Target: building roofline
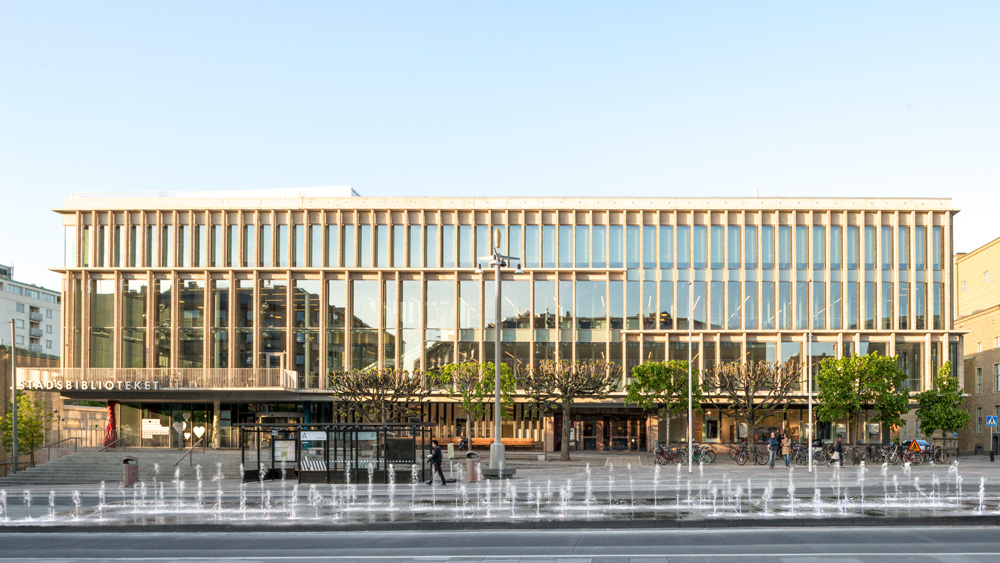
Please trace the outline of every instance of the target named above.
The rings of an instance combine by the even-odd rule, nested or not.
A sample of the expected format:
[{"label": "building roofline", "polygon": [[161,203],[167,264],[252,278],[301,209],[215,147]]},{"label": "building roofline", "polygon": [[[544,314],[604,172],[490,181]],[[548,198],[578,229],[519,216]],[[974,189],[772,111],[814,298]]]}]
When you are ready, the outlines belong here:
[{"label": "building roofline", "polygon": [[955,253],[955,261],[957,265],[965,261],[978,256],[981,254],[986,252],[996,246],[1000,245],[1000,236],[971,251],[962,253]]},{"label": "building roofline", "polygon": [[864,210],[935,211],[958,213],[958,209],[953,207],[951,198],[841,198],[807,197],[696,198],[690,197],[639,198],[619,197],[459,197],[413,196],[403,197],[319,196],[312,193],[288,197],[288,190],[275,190],[283,195],[271,195],[262,190],[254,192],[202,192],[197,195],[188,195],[178,192],[168,197],[143,197],[138,194],[104,194],[100,197],[74,197],[63,199],[63,207],[53,210],[59,213],[72,213],[77,211],[130,210],[142,211],[200,209],[270,209],[289,210],[306,208],[315,209],[413,210],[426,209],[515,210],[674,210],[729,210],[738,209],[750,211],[787,210],[825,210],[841,211]]}]

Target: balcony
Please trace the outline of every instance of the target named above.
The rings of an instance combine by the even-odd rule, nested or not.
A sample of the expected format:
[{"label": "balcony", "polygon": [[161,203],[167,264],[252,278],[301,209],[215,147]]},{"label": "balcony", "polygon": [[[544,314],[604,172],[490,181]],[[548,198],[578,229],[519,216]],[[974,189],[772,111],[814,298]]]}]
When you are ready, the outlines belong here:
[{"label": "balcony", "polygon": [[43,348],[41,344],[30,343],[29,347],[29,351],[41,353],[43,352]]},{"label": "balcony", "polygon": [[40,313],[31,312],[30,314],[29,312],[29,318],[31,322],[41,322],[43,319],[43,315]]},{"label": "balcony", "polygon": [[41,329],[37,328],[29,328],[29,336],[35,338],[42,337],[44,333]]}]

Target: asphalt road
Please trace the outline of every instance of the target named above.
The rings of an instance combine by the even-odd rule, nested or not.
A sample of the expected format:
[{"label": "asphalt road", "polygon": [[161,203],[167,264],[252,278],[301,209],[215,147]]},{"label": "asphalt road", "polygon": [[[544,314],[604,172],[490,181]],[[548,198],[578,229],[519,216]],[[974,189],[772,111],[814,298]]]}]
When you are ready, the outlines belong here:
[{"label": "asphalt road", "polygon": [[413,561],[558,562],[709,561],[785,561],[798,563],[880,561],[979,563],[1000,561],[1000,527],[859,528],[799,528],[791,529],[491,531],[433,532],[225,533],[144,533],[0,534],[0,559],[16,561],[309,561],[313,560],[409,562]]}]

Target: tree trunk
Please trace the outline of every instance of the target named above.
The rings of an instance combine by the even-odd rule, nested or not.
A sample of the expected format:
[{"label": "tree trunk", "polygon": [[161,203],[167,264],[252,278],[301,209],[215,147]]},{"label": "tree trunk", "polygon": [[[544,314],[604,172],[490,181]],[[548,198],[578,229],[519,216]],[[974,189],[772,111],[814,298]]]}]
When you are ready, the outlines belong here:
[{"label": "tree trunk", "polygon": [[562,419],[561,440],[560,461],[570,461],[570,456],[569,446],[570,438],[570,430],[572,426],[572,421],[570,417],[570,403],[564,402],[562,405]]},{"label": "tree trunk", "polygon": [[471,418],[466,413],[466,425],[465,423],[466,429],[465,433],[466,441],[466,450],[471,450]]},{"label": "tree trunk", "polygon": [[665,420],[665,425],[666,429],[665,436],[665,446],[669,451],[670,445],[670,433],[671,419],[672,417],[670,412],[664,411],[662,418]]}]

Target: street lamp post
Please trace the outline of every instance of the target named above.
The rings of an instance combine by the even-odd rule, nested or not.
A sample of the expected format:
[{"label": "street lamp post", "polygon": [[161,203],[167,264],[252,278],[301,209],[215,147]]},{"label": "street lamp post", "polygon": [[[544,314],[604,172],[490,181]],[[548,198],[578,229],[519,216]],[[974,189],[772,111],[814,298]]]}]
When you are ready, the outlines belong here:
[{"label": "street lamp post", "polygon": [[12,391],[11,395],[12,399],[12,458],[13,460],[11,473],[15,475],[18,471],[18,416],[17,393],[16,351],[15,320],[11,318],[10,322],[11,326],[11,387]]},{"label": "street lamp post", "polygon": [[[688,333],[688,433],[688,469],[689,473],[693,473],[693,397],[692,390],[693,386],[692,363],[693,329],[693,313],[700,299],[700,295],[698,300],[693,302],[689,310],[688,321],[689,328]],[[693,297],[693,283],[689,282],[689,303],[692,303]],[[669,435],[667,438],[669,443]]]},{"label": "street lamp post", "polygon": [[[478,260],[488,261],[489,265],[494,267],[495,277],[495,317],[494,396],[495,401],[494,410],[494,440],[490,449],[490,469],[496,472],[498,477],[502,476],[505,466],[505,448],[501,440],[501,410],[502,406],[501,391],[501,335],[500,331],[501,321],[501,267],[506,267],[512,262],[520,262],[520,258],[501,254],[500,250],[501,238],[500,229],[495,229],[494,234],[494,242],[491,255],[478,257]],[[519,263],[514,273],[519,274],[523,272]],[[483,269],[477,265],[476,273],[483,274]]]}]

